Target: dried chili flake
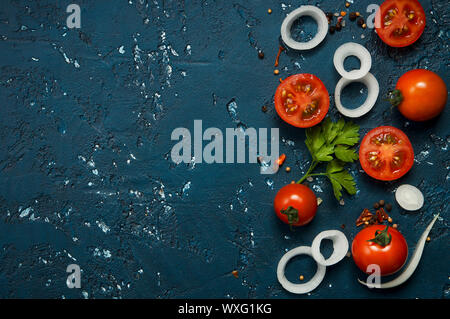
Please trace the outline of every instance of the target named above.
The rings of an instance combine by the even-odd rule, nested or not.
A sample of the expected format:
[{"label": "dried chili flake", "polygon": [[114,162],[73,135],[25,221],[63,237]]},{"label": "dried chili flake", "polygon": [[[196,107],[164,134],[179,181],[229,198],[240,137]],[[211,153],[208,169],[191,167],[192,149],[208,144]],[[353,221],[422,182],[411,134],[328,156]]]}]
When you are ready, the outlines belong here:
[{"label": "dried chili flake", "polygon": [[287,155],[283,154],[277,159],[277,164],[280,166],[283,164],[286,158],[286,156]]},{"label": "dried chili flake", "polygon": [[277,67],[279,63],[279,58],[281,54],[281,52],[285,50],[285,48],[281,46],[279,46],[279,48],[276,58],[274,66]]}]

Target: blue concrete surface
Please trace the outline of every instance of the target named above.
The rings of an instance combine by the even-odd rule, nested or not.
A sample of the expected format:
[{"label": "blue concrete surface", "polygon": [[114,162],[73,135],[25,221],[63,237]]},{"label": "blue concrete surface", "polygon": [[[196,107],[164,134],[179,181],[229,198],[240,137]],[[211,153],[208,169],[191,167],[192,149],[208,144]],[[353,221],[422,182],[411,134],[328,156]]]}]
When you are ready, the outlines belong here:
[{"label": "blue concrete surface", "polygon": [[[412,123],[390,108],[384,97],[404,72],[419,67],[436,71],[449,86],[449,6],[446,0],[421,1],[427,16],[427,26],[420,40],[410,47],[401,49],[388,48],[371,29],[363,30],[347,19],[345,29],[328,37],[318,48],[307,52],[284,52],[280,58],[280,76],[273,76],[273,65],[278,48],[280,27],[286,14],[307,1],[163,1],[159,0],[95,1],[80,0],[82,24],[79,30],[66,28],[66,7],[72,1],[8,1],[0,2],[0,297],[69,298],[449,298],[450,292],[448,217],[450,158],[447,151],[450,140],[448,106],[439,118],[425,123]],[[397,182],[378,182],[368,177],[356,163],[350,168],[360,191],[354,196],[344,195],[345,205],[341,205],[334,199],[329,181],[317,179],[310,184],[323,201],[313,222],[293,233],[275,217],[272,205],[277,190],[305,172],[310,160],[304,141],[304,130],[288,126],[276,114],[272,100],[279,78],[298,73],[314,73],[323,81],[332,96],[339,77],[332,64],[332,56],[336,48],[349,40],[367,46],[373,57],[372,72],[380,83],[380,94],[376,106],[367,116],[356,120],[363,135],[370,129],[384,124],[396,126],[407,133],[414,146],[416,161],[411,171]],[[355,280],[362,275],[350,257],[329,268],[322,284],[309,295],[297,296],[284,291],[276,280],[276,265],[285,251],[300,245],[309,245],[318,232],[347,225],[343,231],[351,241],[358,230],[354,224],[362,209],[381,199],[394,203],[394,189],[402,183],[417,185],[424,193],[426,201],[420,212],[408,213],[395,204],[391,215],[406,238],[411,252],[426,225],[437,212],[442,216],[433,229],[420,264],[413,277],[401,287],[380,292],[368,290]],[[193,119],[203,119],[203,127],[234,128],[238,122],[254,128],[280,127],[281,151],[287,155],[286,165],[293,167],[291,172],[280,171],[277,175],[261,175],[256,164],[174,164],[170,158],[172,130],[177,127],[193,128]],[[298,258],[288,265],[287,277],[295,282],[299,275],[312,276],[315,265],[310,258]],[[74,262],[82,268],[81,289],[69,289],[66,285],[66,267]],[[345,90],[344,104],[355,105],[363,100],[366,89],[356,84]],[[344,1],[313,1],[325,11],[339,12],[344,8]],[[368,3],[380,1],[361,0],[348,9],[365,14]],[[226,104],[235,99],[238,114],[229,114]],[[332,100],[329,114],[334,120],[340,117]],[[308,32],[314,29],[313,22],[305,20]],[[266,53],[263,61],[257,57],[258,49]],[[261,111],[261,105],[268,105],[267,114]],[[239,279],[230,273],[238,269]]]}]

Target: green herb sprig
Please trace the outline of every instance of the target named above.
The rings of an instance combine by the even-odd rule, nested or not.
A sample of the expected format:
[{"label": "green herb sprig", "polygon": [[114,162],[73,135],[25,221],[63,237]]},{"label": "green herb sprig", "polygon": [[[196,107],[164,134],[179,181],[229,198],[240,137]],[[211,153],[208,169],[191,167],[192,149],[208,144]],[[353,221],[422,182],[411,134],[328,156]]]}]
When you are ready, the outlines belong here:
[{"label": "green herb sprig", "polygon": [[[332,184],[334,194],[337,200],[341,200],[343,187],[351,196],[357,193],[356,184],[352,176],[344,167],[346,163],[353,162],[358,159],[358,155],[353,147],[359,142],[359,126],[351,122],[346,122],[342,118],[336,123],[332,122],[330,118],[326,118],[322,125],[315,126],[306,130],[306,138],[305,143],[312,157],[311,165],[306,173],[297,183],[301,183],[310,176],[327,176]],[[318,164],[327,162],[326,172],[322,173],[312,173]]]}]

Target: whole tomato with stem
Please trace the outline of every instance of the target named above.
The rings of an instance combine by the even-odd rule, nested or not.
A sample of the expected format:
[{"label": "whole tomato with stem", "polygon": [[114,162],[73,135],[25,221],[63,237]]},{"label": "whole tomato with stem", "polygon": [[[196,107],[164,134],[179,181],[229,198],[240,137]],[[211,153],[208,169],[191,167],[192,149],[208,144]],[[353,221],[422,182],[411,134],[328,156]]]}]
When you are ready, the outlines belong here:
[{"label": "whole tomato with stem", "polygon": [[408,248],[406,240],[399,231],[389,226],[381,225],[372,225],[361,230],[354,238],[351,249],[354,261],[358,268],[367,273],[367,267],[374,264],[380,266],[380,274],[381,276],[393,274],[403,267],[407,259],[408,253]]},{"label": "whole tomato with stem", "polygon": [[415,69],[407,72],[400,77],[396,85],[396,89],[389,94],[389,99],[392,105],[397,107],[403,116],[413,121],[427,121],[439,115],[445,108],[447,101],[448,94],[446,84],[439,75],[431,71],[423,69]]},{"label": "whole tomato with stem", "polygon": [[279,190],[275,197],[274,204],[275,212],[279,219],[292,227],[295,226],[300,226],[308,224],[315,216],[317,209],[317,200],[316,196],[312,190],[306,186],[301,184],[288,184]]}]

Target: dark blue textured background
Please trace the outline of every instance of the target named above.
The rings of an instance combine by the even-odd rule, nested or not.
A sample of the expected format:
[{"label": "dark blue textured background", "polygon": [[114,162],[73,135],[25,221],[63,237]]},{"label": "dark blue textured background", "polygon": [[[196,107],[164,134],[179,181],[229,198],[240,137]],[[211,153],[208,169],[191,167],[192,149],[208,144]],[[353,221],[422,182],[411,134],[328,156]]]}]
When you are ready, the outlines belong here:
[{"label": "dark blue textured background", "polygon": [[[332,64],[333,53],[339,45],[351,40],[363,44],[372,53],[372,72],[380,82],[380,94],[377,104],[367,116],[357,120],[362,135],[372,128],[385,124],[399,127],[409,135],[415,149],[416,161],[410,173],[398,181],[390,183],[378,182],[365,175],[357,163],[350,168],[360,189],[355,197],[344,196],[345,206],[334,200],[329,182],[319,178],[309,184],[324,201],[312,223],[293,233],[275,217],[272,204],[276,191],[305,172],[310,159],[304,143],[304,130],[288,126],[277,117],[272,101],[279,77],[273,75],[273,63],[278,49],[280,26],[285,15],[307,1],[168,1],[154,0],[106,1],[77,1],[82,10],[82,29],[67,29],[65,10],[70,1],[10,1],[0,3],[0,297],[97,298],[126,298],[139,297],[162,298],[206,297],[229,298],[448,298],[450,294],[448,223],[450,158],[448,154],[450,113],[448,106],[439,118],[426,123],[410,123],[382,99],[405,71],[419,67],[436,71],[449,84],[449,8],[446,0],[421,1],[427,16],[427,26],[420,40],[410,47],[402,49],[388,48],[371,29],[363,30],[346,18],[346,27],[339,33],[329,35],[318,48],[305,52],[284,52],[280,59],[281,78],[296,73],[314,73],[324,82],[332,97],[339,77]],[[434,227],[420,264],[413,277],[401,287],[380,292],[368,290],[355,280],[363,276],[350,257],[329,268],[322,284],[309,295],[297,296],[283,290],[276,280],[276,265],[285,251],[300,245],[309,245],[320,231],[346,226],[344,231],[350,242],[358,230],[353,224],[363,208],[382,198],[393,203],[395,187],[403,183],[415,184],[424,192],[426,204],[419,212],[407,213],[395,204],[391,215],[407,239],[411,253],[421,233],[434,214],[440,212],[442,217]],[[280,127],[281,151],[287,155],[286,165],[293,167],[289,174],[283,170],[274,176],[260,175],[258,167],[250,164],[176,165],[170,160],[171,131],[178,126],[193,129],[193,119],[203,119],[203,127],[234,128],[238,122],[257,128]],[[287,277],[295,282],[301,273],[308,279],[315,270],[315,263],[309,258],[298,258],[288,265]],[[65,285],[67,264],[78,263],[82,269],[82,289],[68,289]],[[345,90],[344,104],[355,105],[362,101],[367,90],[356,83]],[[325,11],[339,12],[344,8],[344,1],[315,1]],[[348,10],[365,13],[368,4],[375,1],[356,1]],[[234,100],[237,104],[237,114],[229,114],[226,104]],[[332,99],[329,115],[334,119],[340,118]],[[258,48],[265,52],[265,60],[257,59]],[[261,112],[261,105],[268,105],[268,113]],[[238,280],[230,273],[239,270]]]}]

